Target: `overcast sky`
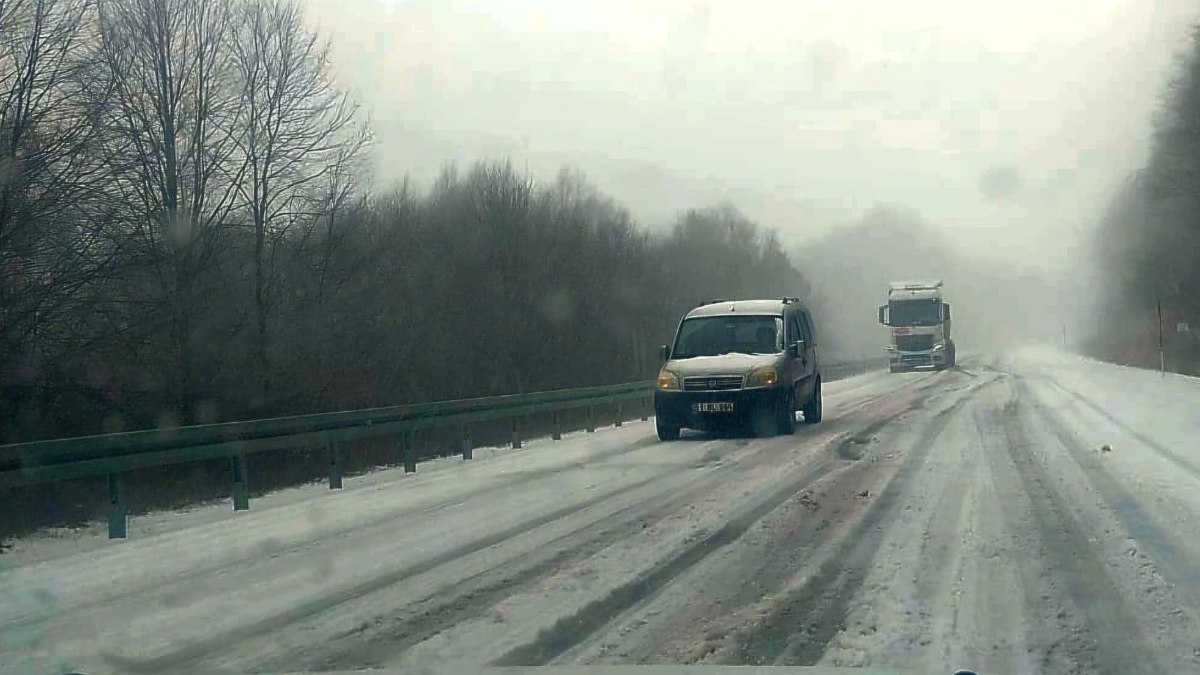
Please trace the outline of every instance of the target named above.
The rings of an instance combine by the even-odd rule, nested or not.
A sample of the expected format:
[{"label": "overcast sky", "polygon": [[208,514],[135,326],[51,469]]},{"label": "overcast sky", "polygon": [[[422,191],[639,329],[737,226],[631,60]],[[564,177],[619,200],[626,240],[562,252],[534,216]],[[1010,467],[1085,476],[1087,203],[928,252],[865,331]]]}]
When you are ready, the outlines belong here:
[{"label": "overcast sky", "polygon": [[678,209],[726,199],[794,241],[814,236],[880,202],[904,203],[982,254],[1049,265],[1062,261],[1092,224],[1113,186],[1143,161],[1158,99],[1196,10],[1185,0],[951,0],[727,0],[308,0],[311,17],[333,39],[339,76],[371,110],[379,141],[376,152],[380,182],[409,174],[426,183],[444,162],[509,156],[547,181],[563,162],[582,169],[602,188],[630,206],[644,225],[660,226]]}]

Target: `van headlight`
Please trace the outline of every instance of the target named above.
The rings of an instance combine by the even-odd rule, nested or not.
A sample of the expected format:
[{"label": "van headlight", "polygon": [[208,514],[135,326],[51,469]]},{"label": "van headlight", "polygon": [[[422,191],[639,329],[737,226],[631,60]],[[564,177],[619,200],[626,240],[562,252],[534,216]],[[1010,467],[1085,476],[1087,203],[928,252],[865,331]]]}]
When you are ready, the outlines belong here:
[{"label": "van headlight", "polygon": [[660,370],[657,380],[657,389],[667,391],[678,391],[680,388],[680,382],[678,376],[665,368]]},{"label": "van headlight", "polygon": [[778,374],[776,370],[773,366],[769,366],[756,369],[751,372],[747,379],[746,384],[746,388],[763,387],[772,386],[778,382]]},{"label": "van headlight", "polygon": [[945,349],[945,344],[937,344],[932,347],[932,351],[941,351]]}]

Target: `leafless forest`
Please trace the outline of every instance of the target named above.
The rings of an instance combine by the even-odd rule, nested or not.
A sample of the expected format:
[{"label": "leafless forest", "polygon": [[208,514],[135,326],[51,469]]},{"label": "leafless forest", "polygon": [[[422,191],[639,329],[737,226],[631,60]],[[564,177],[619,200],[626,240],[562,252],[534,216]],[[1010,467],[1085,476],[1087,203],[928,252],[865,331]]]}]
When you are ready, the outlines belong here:
[{"label": "leafless forest", "polygon": [[804,294],[808,289],[774,236],[726,205],[680,213],[672,229],[652,236],[625,209],[571,170],[540,180],[500,160],[460,169],[450,165],[430,188],[371,183],[369,115],[332,78],[330,49],[289,0],[0,0],[0,442],[317,411],[650,378],[657,345],[668,336],[680,309],[708,296]]}]

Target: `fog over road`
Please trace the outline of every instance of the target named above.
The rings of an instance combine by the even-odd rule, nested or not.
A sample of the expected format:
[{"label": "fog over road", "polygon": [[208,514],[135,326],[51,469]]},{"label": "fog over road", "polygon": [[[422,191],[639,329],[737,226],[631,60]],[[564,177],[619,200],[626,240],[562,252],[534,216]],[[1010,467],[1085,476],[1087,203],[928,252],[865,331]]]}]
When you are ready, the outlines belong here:
[{"label": "fog over road", "polygon": [[825,385],[825,422],[785,437],[754,439],[685,434],[678,443],[658,443],[651,421],[528,443],[523,450],[478,451],[476,461],[444,460],[423,463],[414,477],[387,470],[349,480],[341,492],[313,485],[267,496],[235,516],[226,504],[133,519],[128,542],[107,542],[98,531],[20,539],[0,562],[0,672],[68,666],[87,672],[282,671],[449,665],[680,663],[870,666],[917,672],[1171,672],[1200,672],[1200,574],[1190,562],[1200,558],[1200,381],[1101,364],[1041,348],[961,357],[959,367],[943,373],[861,376]]}]

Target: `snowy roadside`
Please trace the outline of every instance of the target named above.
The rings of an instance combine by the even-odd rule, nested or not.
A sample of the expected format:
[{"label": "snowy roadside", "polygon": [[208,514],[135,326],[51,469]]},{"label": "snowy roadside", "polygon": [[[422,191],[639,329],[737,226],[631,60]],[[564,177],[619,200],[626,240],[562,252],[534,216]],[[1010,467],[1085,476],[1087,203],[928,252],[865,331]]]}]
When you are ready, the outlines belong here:
[{"label": "snowy roadside", "polygon": [[1200,609],[1200,541],[1200,378],[1118,366],[1044,349],[1027,349],[1017,355],[1026,383],[1041,405],[1043,414],[1058,424],[1072,444],[1076,458],[1131,537],[1129,551],[1150,554],[1165,576]]},{"label": "snowy roadside", "polygon": [[[622,428],[600,427],[593,435],[582,432],[564,434],[562,442],[541,438],[526,441],[519,451],[504,446],[475,448],[473,460],[465,462],[459,457],[438,458],[419,462],[417,474],[407,475],[399,467],[384,467],[359,475],[347,477],[342,490],[330,490],[326,483],[318,482],[282,489],[252,499],[250,512],[233,512],[230,500],[198,504],[172,511],[159,511],[133,516],[129,520],[129,542],[204,526],[229,526],[273,528],[278,517],[291,518],[296,509],[319,508],[327,514],[340,513],[357,519],[371,516],[372,496],[404,484],[404,503],[387,503],[389,509],[475,492],[518,472],[546,470],[590,461],[596,455],[624,447],[654,432],[646,423],[628,422]],[[107,539],[106,524],[97,522],[81,528],[55,528],[8,540],[10,546],[0,558],[0,567],[19,566],[102,548],[120,546],[125,542]],[[343,507],[351,502],[365,512],[345,513]],[[334,529],[344,524],[335,518],[324,523]]]}]

